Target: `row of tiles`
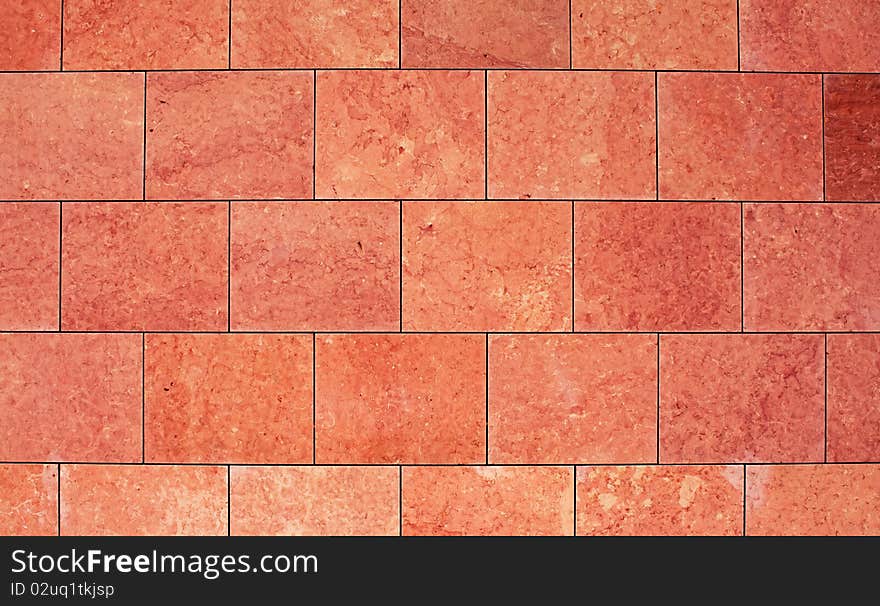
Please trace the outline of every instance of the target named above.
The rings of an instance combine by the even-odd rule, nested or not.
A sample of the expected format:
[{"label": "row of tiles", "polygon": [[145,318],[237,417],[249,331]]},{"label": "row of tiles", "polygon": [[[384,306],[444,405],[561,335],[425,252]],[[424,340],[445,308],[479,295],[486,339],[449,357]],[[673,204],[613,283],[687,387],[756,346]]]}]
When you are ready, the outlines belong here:
[{"label": "row of tiles", "polygon": [[669,0],[661,3],[630,0],[388,0],[167,0],[159,4],[127,0],[110,3],[90,0],[2,0],[0,9],[5,27],[0,42],[0,70],[73,69],[160,69],[302,67],[505,67],[647,69],[738,69],[755,70],[808,71],[880,71],[880,8],[875,2],[862,0]]},{"label": "row of tiles", "polygon": [[824,465],[760,466],[503,467],[499,466],[428,467],[254,467],[115,465],[0,465],[0,533],[18,535],[400,535],[791,535],[874,535],[880,533],[880,465]]},{"label": "row of tiles", "polygon": [[0,204],[0,330],[143,331],[320,331],[584,332],[795,331],[880,331],[880,267],[870,261],[880,256],[880,205],[819,203],[794,204],[703,202],[468,202],[291,201],[285,202],[28,202]]},{"label": "row of tiles", "polygon": [[819,462],[880,462],[880,335],[586,335],[334,334],[328,335],[7,333],[0,336],[0,460],[14,462],[166,462],[170,463],[325,464],[567,464]]},{"label": "row of tiles", "polygon": [[464,71],[299,71],[219,72],[0,74],[0,135],[6,146],[0,154],[0,199],[227,199],[232,198],[585,199],[859,200],[880,201],[880,75],[818,75],[711,73]]}]

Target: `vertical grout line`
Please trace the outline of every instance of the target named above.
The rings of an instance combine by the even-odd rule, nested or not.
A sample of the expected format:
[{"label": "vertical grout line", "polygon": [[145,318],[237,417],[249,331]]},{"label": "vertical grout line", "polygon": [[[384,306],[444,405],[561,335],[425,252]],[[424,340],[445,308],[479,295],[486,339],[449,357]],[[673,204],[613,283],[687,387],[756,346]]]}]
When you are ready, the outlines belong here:
[{"label": "vertical grout line", "polygon": [[63,60],[64,38],[64,0],[61,0],[60,5],[60,44],[59,71],[63,71]]},{"label": "vertical grout line", "polygon": [[742,504],[742,536],[746,536],[746,509],[747,487],[747,468],[745,464],[743,464],[743,481]]},{"label": "vertical grout line", "polygon": [[486,332],[485,339],[485,390],[486,394],[485,409],[485,437],[486,459],[486,464],[489,465],[489,334]]},{"label": "vertical grout line", "polygon": [[227,332],[231,332],[231,225],[232,216],[231,209],[231,201],[227,201]]},{"label": "vertical grout line", "polygon": [[228,69],[231,69],[231,58],[232,36],[232,0],[229,0],[228,5],[228,35],[227,39],[228,51]]},{"label": "vertical grout line", "polygon": [[488,201],[488,158],[489,154],[488,145],[488,97],[489,93],[488,88],[488,70],[484,70],[484,199]]},{"label": "vertical grout line", "polygon": [[316,374],[317,370],[316,365],[316,333],[312,333],[312,430],[313,464],[316,464]]},{"label": "vertical grout line", "polygon": [[227,478],[226,476],[227,482],[227,536],[231,536],[231,466],[227,464]]},{"label": "vertical grout line", "polygon": [[826,332],[824,335],[824,462],[828,463],[828,336]]},{"label": "vertical grout line", "polygon": [[657,464],[660,465],[660,346],[660,335],[658,332],[656,343],[656,370],[657,368],[656,385],[656,454]]},{"label": "vertical grout line", "polygon": [[399,232],[398,234],[399,254],[399,332],[403,332],[403,200],[398,200],[399,210]]},{"label": "vertical grout line", "polygon": [[402,0],[398,0],[398,69],[402,69]]},{"label": "vertical grout line", "polygon": [[573,531],[572,536],[578,536],[577,531],[577,465],[573,465]]},{"label": "vertical grout line", "polygon": [[655,71],[654,85],[655,115],[655,199],[659,200],[659,146],[659,81],[658,72]]},{"label": "vertical grout line", "polygon": [[59,238],[58,242],[59,246],[58,257],[58,332],[61,332],[62,328],[62,279],[63,247],[63,202],[59,201]]},{"label": "vertical grout line", "polygon": [[740,242],[741,264],[740,268],[741,278],[741,332],[745,332],[744,325],[744,307],[745,303],[744,296],[744,203],[740,201]]},{"label": "vertical grout line", "polygon": [[575,247],[575,202],[571,200],[571,331],[576,332],[575,321],[576,316],[575,311],[575,270],[576,266]]},{"label": "vertical grout line", "polygon": [[143,109],[143,134],[142,167],[142,196],[143,200],[146,200],[146,171],[147,149],[147,72],[144,70],[144,86]]},{"label": "vertical grout line", "polygon": [[826,188],[826,158],[825,135],[825,74],[820,75],[821,81],[821,132],[822,140],[821,144],[822,154],[822,200],[827,201]]},{"label": "vertical grout line", "polygon": [[142,373],[141,377],[142,387],[142,419],[141,417],[142,425],[142,463],[146,463],[145,454],[145,333],[142,333],[142,357],[141,361],[142,365]]},{"label": "vertical grout line", "polygon": [[57,504],[56,502],[57,510],[57,532],[58,536],[61,536],[61,469],[60,464],[57,464]]},{"label": "vertical grout line", "polygon": [[573,44],[573,31],[572,27],[573,23],[572,6],[571,0],[568,0],[568,11],[569,47],[569,69],[573,69],[573,54],[572,50]]},{"label": "vertical grout line", "polygon": [[403,475],[402,466],[398,464],[398,524],[399,530],[398,535],[403,537],[402,528],[402,479]]},{"label": "vertical grout line", "polygon": [[737,71],[741,71],[741,45],[740,40],[741,36],[740,15],[740,4],[739,0],[737,0],[736,6],[737,16],[736,14],[737,37]]},{"label": "vertical grout line", "polygon": [[312,189],[313,199],[316,199],[316,159],[317,137],[317,121],[316,117],[317,113],[317,70],[313,70],[313,176]]}]

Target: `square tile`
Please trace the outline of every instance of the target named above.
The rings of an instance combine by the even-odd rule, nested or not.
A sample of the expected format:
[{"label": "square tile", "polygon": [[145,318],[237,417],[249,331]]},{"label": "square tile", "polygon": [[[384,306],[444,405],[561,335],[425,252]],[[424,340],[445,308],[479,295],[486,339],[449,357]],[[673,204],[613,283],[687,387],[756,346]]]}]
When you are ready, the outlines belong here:
[{"label": "square tile", "polygon": [[489,198],[542,199],[596,198],[655,199],[655,141],[654,74],[627,72],[559,72],[509,71],[490,73],[488,80],[488,160]]},{"label": "square tile", "polygon": [[470,71],[332,71],[320,73],[317,78],[316,193],[318,198],[438,198],[483,198],[484,191],[484,73]]},{"label": "square tile", "polygon": [[787,74],[685,73],[661,73],[658,78],[660,199],[783,200],[822,200],[822,133],[821,76]]},{"label": "square tile", "polygon": [[61,5],[59,0],[1,0],[0,5],[0,20],[3,24],[0,34],[0,70],[58,70],[60,65],[61,15]]},{"label": "square tile", "polygon": [[56,465],[42,464],[0,464],[0,536],[50,536],[58,534],[58,470]]},{"label": "square tile", "polygon": [[826,196],[828,200],[880,201],[880,75],[861,76],[827,75],[825,79],[825,142],[826,172]]},{"label": "square tile", "polygon": [[827,452],[829,461],[858,462],[880,461],[880,335],[876,334],[827,335]]},{"label": "square tile", "polygon": [[312,198],[313,162],[313,74],[302,71],[254,71],[250,72],[186,72],[149,74],[147,85],[147,128],[146,194],[149,199]]},{"label": "square tile", "polygon": [[413,202],[403,204],[403,325],[405,330],[456,331],[568,331],[571,327],[571,207],[569,203],[540,202]]},{"label": "square tile", "polygon": [[334,202],[232,203],[232,329],[239,330],[398,330],[400,326],[400,210],[397,202]]}]

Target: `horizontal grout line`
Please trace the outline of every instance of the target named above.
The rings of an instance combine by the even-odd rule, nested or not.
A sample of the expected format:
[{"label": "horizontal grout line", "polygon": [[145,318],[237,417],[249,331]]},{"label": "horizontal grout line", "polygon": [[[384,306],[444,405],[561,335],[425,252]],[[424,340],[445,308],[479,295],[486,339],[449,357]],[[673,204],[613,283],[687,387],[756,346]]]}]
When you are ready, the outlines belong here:
[{"label": "horizontal grout line", "polygon": [[345,71],[390,72],[413,71],[457,71],[466,72],[475,71],[510,72],[572,72],[597,73],[616,72],[639,73],[676,73],[735,74],[798,75],[879,75],[878,71],[824,71],[810,70],[792,71],[770,70],[703,69],[633,68],[525,67],[487,67],[483,66],[463,67],[376,67],[369,66],[359,67],[324,67],[310,65],[295,67],[237,67],[148,69],[144,68],[118,69],[75,69],[53,70],[0,70],[0,74],[66,74],[89,73],[129,73],[136,72],[159,73],[196,72],[297,72],[323,71],[330,72]]},{"label": "horizontal grout line", "polygon": [[413,330],[400,331],[390,330],[365,331],[351,330],[236,330],[199,331],[177,330],[66,330],[51,329],[41,330],[0,330],[0,334],[129,334],[137,335],[146,334],[227,335],[261,335],[265,334],[292,335],[446,335],[483,335],[498,336],[511,335],[560,336],[583,335],[663,335],[669,336],[706,335],[839,335],[880,334],[880,330],[839,331],[841,330],[743,331],[738,329],[727,331],[668,331],[664,330],[638,331],[570,331],[566,330],[554,331],[457,331],[453,330],[439,331]]},{"label": "horizontal grout line", "polygon": [[796,466],[876,465],[880,465],[880,461],[842,461],[826,462],[822,461],[790,462],[762,462],[744,463],[740,461],[729,462],[669,463],[644,462],[600,463],[575,463],[571,462],[549,463],[488,463],[484,462],[464,463],[319,463],[306,462],[300,463],[279,463],[179,462],[161,462],[53,461],[0,461],[0,465],[77,465],[138,467],[149,466],[224,467],[404,467],[578,467],[688,467],[711,466],[737,466],[744,465],[749,467]]},{"label": "horizontal grout line", "polygon": [[0,204],[27,203],[60,203],[64,204],[93,203],[113,204],[118,203],[225,203],[230,202],[234,204],[247,203],[333,202],[454,202],[468,203],[509,202],[588,203],[653,203],[704,203],[768,205],[772,204],[793,205],[840,205],[844,204],[863,205],[880,205],[880,200],[747,200],[725,199],[693,199],[647,198],[639,199],[617,198],[491,198],[487,199],[473,198],[405,198],[390,196],[383,198],[245,198],[239,199],[231,198],[151,199],[22,199],[0,199]]}]

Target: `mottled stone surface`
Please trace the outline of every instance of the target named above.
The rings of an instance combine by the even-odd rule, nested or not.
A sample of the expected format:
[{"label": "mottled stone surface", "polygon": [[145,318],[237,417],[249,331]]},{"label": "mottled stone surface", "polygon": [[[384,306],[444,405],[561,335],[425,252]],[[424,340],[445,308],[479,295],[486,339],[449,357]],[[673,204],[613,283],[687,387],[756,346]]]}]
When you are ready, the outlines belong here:
[{"label": "mottled stone surface", "polygon": [[312,198],[313,106],[313,73],[298,71],[260,71],[256,72],[197,72],[155,73],[148,76],[147,101],[147,148],[146,181],[147,198],[156,199],[295,198]]},{"label": "mottled stone surface", "polygon": [[401,4],[402,16],[402,55],[404,67],[454,67],[483,68],[504,67],[569,68],[569,13],[567,0],[509,0],[502,2],[491,0],[403,0]]},{"label": "mottled stone surface", "polygon": [[577,469],[577,535],[583,535],[668,536],[741,535],[743,524],[743,467],[732,466],[675,466],[583,467]]},{"label": "mottled stone surface", "polygon": [[880,71],[880,4],[871,0],[740,0],[742,69],[747,70],[812,71]]},{"label": "mottled stone surface", "polygon": [[102,536],[160,536],[227,535],[227,469],[221,466],[63,465],[61,473],[61,531],[63,535]]},{"label": "mottled stone surface", "polygon": [[61,6],[59,0],[1,0],[0,5],[0,21],[4,25],[0,29],[0,70],[54,70],[60,67],[60,50]]},{"label": "mottled stone surface", "polygon": [[343,334],[317,337],[316,358],[316,451],[318,463],[401,463],[412,464],[451,463],[473,463],[485,461],[485,401],[485,335],[369,335]]},{"label": "mottled stone surface", "polygon": [[[828,74],[825,78],[825,143],[826,165],[826,196],[828,200],[880,201],[880,75],[845,76]],[[880,26],[880,12],[876,23]]]},{"label": "mottled stone surface", "polygon": [[655,147],[654,76],[647,73],[549,72],[491,72],[488,79],[488,100],[489,198],[546,198],[550,199],[595,198],[653,199],[655,195]]},{"label": "mottled stone surface", "polygon": [[398,330],[400,313],[399,206],[396,202],[335,202],[232,203],[232,330]]},{"label": "mottled stone surface", "polygon": [[57,514],[58,475],[56,465],[1,464],[0,469],[0,536],[49,536],[58,534]]},{"label": "mottled stone surface", "polygon": [[317,104],[316,193],[318,198],[482,198],[484,193],[484,74],[479,71],[344,71],[322,72],[317,79]]},{"label": "mottled stone surface", "polygon": [[737,0],[670,0],[662,2],[638,0],[572,0],[572,62],[574,68],[632,69],[737,69]]},{"label": "mottled stone surface", "polygon": [[59,284],[59,203],[0,203],[0,330],[54,330],[58,328]]},{"label": "mottled stone surface", "polygon": [[144,74],[118,73],[32,74],[0,74],[0,139],[4,143],[0,151],[0,199],[133,199],[142,197]]},{"label": "mottled stone surface", "polygon": [[228,16],[229,0],[113,0],[64,0],[64,69],[77,70],[111,69],[134,70],[157,69],[200,69],[225,68],[228,64]]},{"label": "mottled stone surface", "polygon": [[738,205],[721,203],[580,203],[575,204],[575,328],[579,330],[656,331],[739,330],[741,322],[740,264],[740,209]]},{"label": "mottled stone surface", "polygon": [[73,334],[0,334],[0,461],[59,461],[132,462],[141,460],[141,335]]},{"label": "mottled stone surface", "polygon": [[656,461],[657,448],[657,376],[656,335],[521,335],[493,336],[489,340],[489,462],[498,464],[631,463]]},{"label": "mottled stone surface", "polygon": [[880,330],[880,266],[868,260],[880,258],[880,206],[849,204],[769,205],[746,205],[744,212],[744,264],[745,328],[750,330]]},{"label": "mottled stone surface", "polygon": [[403,204],[403,322],[405,330],[458,331],[569,331],[571,326],[571,207],[569,203],[545,202],[448,202],[438,203],[415,202]]},{"label": "mottled stone surface", "polygon": [[660,343],[660,461],[666,463],[802,462],[822,460],[824,447],[824,348],[822,335],[734,335],[661,335]]},{"label": "mottled stone surface", "polygon": [[224,330],[227,326],[227,205],[222,203],[172,203],[145,202],[141,203],[66,203],[63,210],[62,291],[62,326],[64,330]]},{"label": "mottled stone surface", "polygon": [[463,467],[408,467],[403,469],[402,519],[404,535],[572,535],[574,522],[573,468],[553,467]]},{"label": "mottled stone surface", "polygon": [[828,335],[827,346],[827,374],[828,388],[827,405],[828,461],[856,462],[880,461],[880,334],[863,334],[859,335]]},{"label": "mottled stone surface", "polygon": [[746,533],[750,535],[880,535],[880,465],[824,465],[761,466],[747,468]]},{"label": "mottled stone surface", "polygon": [[231,502],[231,531],[233,535],[285,536],[370,536],[399,534],[399,470],[394,467],[241,467],[232,469]]},{"label": "mottled stone surface", "polygon": [[233,68],[323,68],[365,67],[390,68],[398,67],[398,3],[393,0],[296,0],[281,2],[270,0],[235,0],[232,4],[232,51],[231,60]]},{"label": "mottled stone surface", "polygon": [[659,165],[660,197],[666,199],[797,200],[820,200],[822,196],[822,144],[821,75],[763,74],[661,73],[659,77]]},{"label": "mottled stone surface", "polygon": [[312,461],[312,340],[310,335],[274,335],[270,334],[220,335],[147,335],[145,355],[145,454],[147,462],[212,463],[304,463]]}]

